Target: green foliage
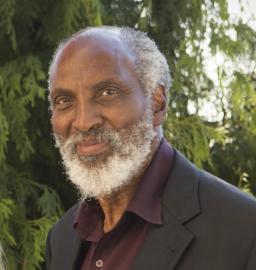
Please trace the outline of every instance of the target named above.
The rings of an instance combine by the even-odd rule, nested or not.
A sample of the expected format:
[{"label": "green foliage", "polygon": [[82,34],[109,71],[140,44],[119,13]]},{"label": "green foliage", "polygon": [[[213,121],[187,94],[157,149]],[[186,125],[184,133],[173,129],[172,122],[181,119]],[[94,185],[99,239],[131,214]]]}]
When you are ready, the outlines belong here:
[{"label": "green foliage", "polygon": [[48,232],[52,226],[53,223],[56,222],[56,218],[50,219],[46,217],[41,218],[36,220],[28,221],[22,224],[23,228],[19,237],[20,241],[19,246],[21,250],[22,260],[22,269],[32,270],[39,268],[39,262],[42,262],[44,259],[44,243]]},{"label": "green foliage", "polygon": [[15,246],[16,242],[14,238],[10,233],[10,229],[9,224],[10,226],[10,218],[11,218],[14,206],[14,204],[12,200],[10,199],[1,199],[0,204],[0,222],[1,226],[0,230],[1,234],[1,242],[6,242],[10,244],[10,246]]},{"label": "green foliage", "polygon": [[38,183],[29,179],[29,175],[23,173],[19,173],[12,167],[7,165],[2,168],[0,176],[1,180],[1,198],[6,195],[6,198],[0,200],[0,216],[1,218],[0,241],[3,245],[7,254],[8,262],[10,269],[39,269],[40,264],[43,260],[44,256],[44,245],[47,233],[54,222],[56,222],[62,211],[58,197],[54,190],[44,185]]},{"label": "green foliage", "polygon": [[8,123],[5,116],[3,115],[1,105],[0,110],[0,131],[1,129],[0,138],[0,161],[4,159],[6,150],[6,146],[8,139]]},{"label": "green foliage", "polygon": [[[247,181],[246,188],[251,187],[251,191],[255,191],[256,178],[255,167],[255,160],[256,150],[255,146],[256,130],[256,97],[255,84],[252,79],[243,75],[244,74],[237,73],[235,78],[231,83],[232,91],[230,97],[230,107],[231,117],[226,120],[226,124],[229,130],[229,137],[224,145],[215,145],[212,152],[216,171],[225,178],[229,178],[232,183],[242,187]],[[246,181],[241,181],[241,179],[246,179]],[[222,163],[227,165],[223,167]]]},{"label": "green foliage", "polygon": [[8,36],[11,46],[14,52],[16,49],[16,39],[15,28],[13,24],[13,19],[15,15],[15,7],[16,1],[14,0],[11,0],[7,1],[0,1],[0,19],[1,39],[1,41],[4,35]]},{"label": "green foliage", "polygon": [[239,180],[238,187],[243,190],[243,191],[248,193],[251,194],[251,188],[250,184],[248,180],[248,174],[246,173],[242,173],[242,175],[241,175]]},{"label": "green foliage", "polygon": [[45,75],[42,70],[40,61],[35,56],[26,56],[8,62],[0,68],[0,74],[1,80],[0,87],[1,95],[0,102],[2,119],[4,120],[2,125],[4,137],[3,136],[1,148],[6,149],[7,137],[8,136],[10,141],[15,144],[16,149],[20,159],[25,160],[33,151],[26,126],[25,126],[30,116],[28,110],[28,106],[35,106],[35,97],[44,98],[44,89],[37,83],[45,79]]},{"label": "green foliage", "polygon": [[[9,269],[29,270],[40,269],[43,260],[45,238],[49,229],[62,213],[62,208],[68,208],[76,199],[75,192],[65,181],[58,163],[59,157],[53,147],[46,94],[48,66],[51,56],[59,41],[69,36],[76,31],[86,26],[106,24],[111,25],[126,25],[146,31],[154,38],[168,59],[173,79],[173,86],[170,94],[169,115],[164,126],[164,132],[169,141],[200,167],[203,167],[239,186],[243,190],[256,193],[256,149],[255,145],[256,133],[256,76],[255,72],[256,40],[256,33],[239,19],[234,22],[229,17],[226,0],[121,0],[55,0],[0,0],[0,160],[0,241],[3,245],[8,259]],[[205,69],[205,62],[209,56],[214,56],[221,52],[227,62],[231,60],[233,72],[224,66],[218,66],[218,81],[211,80]],[[215,107],[223,117],[213,120],[200,112],[202,100],[211,100],[215,97]],[[192,113],[189,107],[192,102],[195,109]]]},{"label": "green foliage", "polygon": [[165,127],[165,135],[167,139],[171,142],[173,146],[180,150],[183,153],[199,167],[203,167],[203,163],[207,162],[211,167],[212,165],[209,146],[215,143],[219,143],[223,144],[225,137],[225,130],[220,127],[218,128],[210,126],[204,123],[198,116],[194,115],[190,115],[185,118],[175,118],[173,117],[166,120]]}]

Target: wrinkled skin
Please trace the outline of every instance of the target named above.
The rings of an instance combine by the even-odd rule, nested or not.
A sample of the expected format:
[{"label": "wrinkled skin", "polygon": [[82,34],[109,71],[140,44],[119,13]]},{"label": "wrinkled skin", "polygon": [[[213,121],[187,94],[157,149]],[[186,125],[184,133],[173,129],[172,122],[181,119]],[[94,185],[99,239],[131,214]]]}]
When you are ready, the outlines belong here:
[{"label": "wrinkled skin", "polygon": [[[119,38],[117,33],[110,33],[104,30],[94,29],[81,34],[73,39],[60,50],[53,64],[50,76],[50,96],[52,111],[52,124],[54,133],[59,135],[65,140],[79,132],[83,133],[102,128],[107,129],[119,130],[127,128],[142,119],[147,105],[145,91],[142,87],[134,71],[135,67],[135,57],[126,45]],[[133,194],[136,187],[135,181],[131,181],[131,185],[125,188],[122,192],[122,196],[120,199],[118,194],[113,194],[114,198],[98,198],[105,215],[104,230],[109,231],[119,220]],[[159,86],[156,90],[152,100],[153,120],[153,125],[157,135],[155,139],[152,143],[152,156],[159,144],[161,138],[159,125],[160,126],[164,118],[166,101],[163,87]],[[107,142],[102,143],[97,141],[92,135],[84,141],[76,145],[76,151],[79,156],[97,156],[107,154],[111,147]]]}]

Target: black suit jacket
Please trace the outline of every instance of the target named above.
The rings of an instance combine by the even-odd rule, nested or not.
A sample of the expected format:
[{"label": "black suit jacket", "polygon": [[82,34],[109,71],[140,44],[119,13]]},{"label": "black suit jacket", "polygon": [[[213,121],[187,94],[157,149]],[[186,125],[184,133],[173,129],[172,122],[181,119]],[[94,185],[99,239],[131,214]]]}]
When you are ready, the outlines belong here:
[{"label": "black suit jacket", "polygon": [[[183,157],[180,153],[176,152],[172,170],[163,197],[163,225],[151,225],[144,244],[135,260],[132,270],[256,270],[256,200],[243,193],[236,188],[210,174],[198,169]],[[47,270],[73,270],[78,269],[77,265],[79,254],[82,250],[82,244],[77,233],[73,227],[74,216],[78,205],[74,205],[52,229],[48,235],[46,251],[46,260]]]}]

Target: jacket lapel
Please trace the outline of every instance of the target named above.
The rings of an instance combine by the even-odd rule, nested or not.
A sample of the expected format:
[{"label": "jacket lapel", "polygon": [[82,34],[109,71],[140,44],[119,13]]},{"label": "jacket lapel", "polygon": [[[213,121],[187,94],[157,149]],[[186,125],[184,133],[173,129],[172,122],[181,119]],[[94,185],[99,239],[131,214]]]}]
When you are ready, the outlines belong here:
[{"label": "jacket lapel", "polygon": [[56,251],[52,256],[52,260],[50,270],[76,270],[79,262],[78,261],[79,256],[83,250],[82,247],[82,242],[77,232],[73,226],[74,217],[77,209],[77,204],[66,216],[66,222],[64,222],[57,224],[58,228],[54,228],[56,233],[55,238],[52,242],[52,245],[58,245],[53,247],[53,250]]},{"label": "jacket lapel", "polygon": [[73,234],[73,238],[68,241],[70,242],[67,242],[69,249],[69,253],[67,256],[60,258],[61,262],[61,263],[57,265],[63,265],[63,268],[60,269],[65,270],[76,270],[77,268],[77,266],[79,255],[81,251],[81,241],[78,235],[77,234]]},{"label": "jacket lapel", "polygon": [[178,152],[176,152],[175,158],[171,174],[164,192],[162,208],[163,218],[164,225],[151,225],[146,239],[143,246],[134,263],[133,270],[161,270],[163,269],[174,270],[180,259],[194,238],[194,235],[186,228],[186,224],[200,213],[200,207],[198,197],[198,169],[188,161]]}]

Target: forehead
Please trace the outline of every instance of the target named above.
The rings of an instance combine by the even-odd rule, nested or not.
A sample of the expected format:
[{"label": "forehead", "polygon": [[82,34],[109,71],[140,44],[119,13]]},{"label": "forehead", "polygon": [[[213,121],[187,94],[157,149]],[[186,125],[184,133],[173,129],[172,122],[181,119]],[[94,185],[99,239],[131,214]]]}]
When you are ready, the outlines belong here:
[{"label": "forehead", "polygon": [[67,76],[69,77],[81,74],[82,69],[86,73],[110,72],[117,73],[129,69],[135,76],[134,72],[136,63],[136,58],[133,52],[129,48],[126,43],[121,40],[118,33],[106,31],[90,30],[88,32],[81,34],[70,41],[61,48],[56,55],[51,68],[50,81],[55,80],[60,76]]}]

